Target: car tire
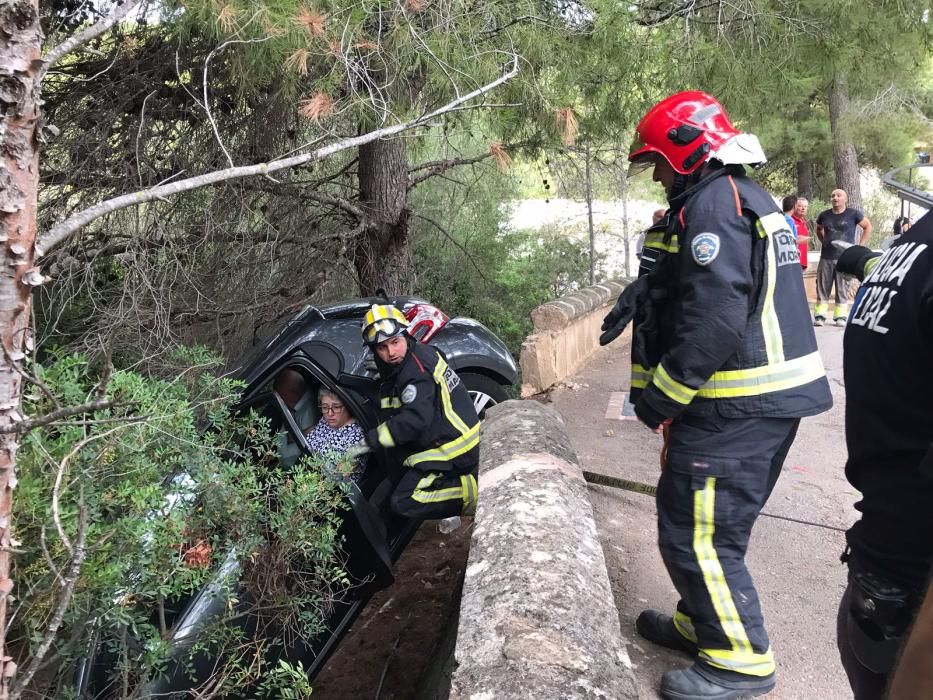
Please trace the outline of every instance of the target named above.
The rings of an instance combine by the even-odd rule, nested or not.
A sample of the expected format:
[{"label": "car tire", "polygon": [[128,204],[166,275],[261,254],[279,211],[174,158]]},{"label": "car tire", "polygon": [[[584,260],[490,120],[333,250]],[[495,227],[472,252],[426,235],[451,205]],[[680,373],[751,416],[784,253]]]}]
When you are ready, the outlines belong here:
[{"label": "car tire", "polygon": [[461,371],[457,372],[472,398],[479,417],[483,418],[487,409],[510,398],[507,386],[501,384],[492,378],[482,374]]}]

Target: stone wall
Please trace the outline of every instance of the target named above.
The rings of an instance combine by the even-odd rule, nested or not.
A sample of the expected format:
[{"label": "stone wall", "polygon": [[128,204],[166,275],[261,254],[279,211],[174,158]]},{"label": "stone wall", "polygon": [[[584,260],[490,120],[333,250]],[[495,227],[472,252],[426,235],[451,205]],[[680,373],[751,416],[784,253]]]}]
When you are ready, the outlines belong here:
[{"label": "stone wall", "polygon": [[531,314],[534,327],[533,333],[523,342],[520,358],[522,377],[521,396],[526,397],[542,392],[575,372],[597,348],[602,320],[629,280],[624,279],[620,281],[611,281],[588,287],[537,307]]},{"label": "stone wall", "polygon": [[584,479],[560,417],[552,408],[532,401],[507,401],[490,409],[482,425],[480,492],[462,598],[450,699],[455,700],[526,700],[530,698],[609,698],[620,700],[639,697],[620,630],[618,617]]}]

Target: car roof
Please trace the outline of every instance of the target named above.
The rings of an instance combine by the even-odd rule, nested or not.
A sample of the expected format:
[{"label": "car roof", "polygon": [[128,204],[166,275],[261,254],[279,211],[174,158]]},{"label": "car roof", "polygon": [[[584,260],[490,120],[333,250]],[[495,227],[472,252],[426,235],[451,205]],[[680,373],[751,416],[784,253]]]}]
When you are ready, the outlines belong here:
[{"label": "car roof", "polygon": [[409,296],[355,298],[318,305],[308,305],[290,318],[281,321],[269,339],[262,343],[234,374],[250,385],[266,374],[270,368],[301,345],[315,341],[329,344],[336,348],[344,358],[344,372],[355,373],[365,354],[360,334],[360,320],[373,304],[391,304],[403,310],[413,304],[429,302],[421,298]]}]

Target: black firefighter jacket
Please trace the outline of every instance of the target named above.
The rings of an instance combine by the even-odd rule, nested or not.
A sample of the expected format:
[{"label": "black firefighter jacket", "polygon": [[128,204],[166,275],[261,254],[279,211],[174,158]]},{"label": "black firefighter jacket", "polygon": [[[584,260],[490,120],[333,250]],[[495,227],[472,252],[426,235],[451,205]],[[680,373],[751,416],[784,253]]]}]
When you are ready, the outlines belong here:
[{"label": "black firefighter jacket", "polygon": [[864,496],[856,506],[863,516],[847,534],[855,554],[871,567],[883,571],[903,586],[924,591],[933,561],[933,350],[933,214],[927,214],[881,256],[871,260],[851,312],[844,336],[844,372],[846,395],[847,478]]},{"label": "black firefighter jacket", "polygon": [[650,273],[650,308],[637,315],[633,345],[632,396],[638,416],[651,427],[687,412],[703,414],[716,409],[723,417],[800,417],[821,413],[833,404],[810,319],[794,236],[771,197],[746,176],[739,165],[716,170],[673,202],[669,225],[662,241],[652,241],[662,254]]},{"label": "black firefighter jacket", "polygon": [[396,367],[377,361],[382,379],[380,393],[381,423],[367,434],[367,444],[395,450],[404,466],[426,470],[452,470],[463,473],[471,471],[478,465],[479,445],[479,420],[470,396],[458,376],[436,349],[408,338],[409,350],[404,360]]}]

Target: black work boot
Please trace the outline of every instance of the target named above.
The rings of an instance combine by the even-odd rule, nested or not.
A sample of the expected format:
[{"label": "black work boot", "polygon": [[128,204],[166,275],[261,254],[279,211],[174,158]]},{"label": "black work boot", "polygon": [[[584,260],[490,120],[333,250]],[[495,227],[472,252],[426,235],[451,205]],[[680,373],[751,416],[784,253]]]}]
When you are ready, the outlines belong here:
[{"label": "black work boot", "polygon": [[775,673],[763,677],[718,670],[699,662],[688,668],[669,671],[663,674],[660,690],[660,696],[666,700],[734,700],[759,696],[770,692],[775,686]]},{"label": "black work boot", "polygon": [[678,631],[671,616],[655,610],[650,609],[641,612],[636,621],[636,629],[641,636],[651,642],[664,647],[694,655],[698,653],[697,645],[686,638]]}]

